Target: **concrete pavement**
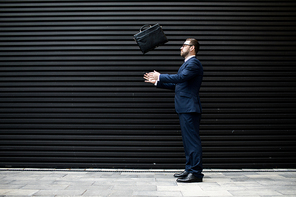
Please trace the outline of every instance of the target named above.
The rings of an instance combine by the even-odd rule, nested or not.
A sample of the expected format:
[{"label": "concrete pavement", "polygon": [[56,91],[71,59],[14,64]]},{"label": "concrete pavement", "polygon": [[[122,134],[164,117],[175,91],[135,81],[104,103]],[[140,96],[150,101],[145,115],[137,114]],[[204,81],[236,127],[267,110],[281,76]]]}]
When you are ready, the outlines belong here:
[{"label": "concrete pavement", "polygon": [[172,175],[181,170],[149,170],[97,169],[18,169],[0,168],[0,196],[14,196],[18,197],[27,196],[80,196],[113,197],[159,197],[163,196],[172,197],[243,197],[296,197],[296,169],[270,169],[266,170],[258,169],[229,170],[209,169],[204,170],[204,182],[200,183],[177,183]]}]

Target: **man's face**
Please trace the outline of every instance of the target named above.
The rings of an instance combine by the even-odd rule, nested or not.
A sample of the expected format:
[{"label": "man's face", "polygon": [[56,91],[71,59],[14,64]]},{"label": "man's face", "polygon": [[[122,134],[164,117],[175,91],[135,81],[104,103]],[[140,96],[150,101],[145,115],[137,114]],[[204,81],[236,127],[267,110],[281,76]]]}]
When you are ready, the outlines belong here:
[{"label": "man's face", "polygon": [[180,54],[183,58],[187,57],[190,51],[190,46],[191,48],[190,41],[185,41],[183,45],[180,49],[181,51],[180,50]]}]

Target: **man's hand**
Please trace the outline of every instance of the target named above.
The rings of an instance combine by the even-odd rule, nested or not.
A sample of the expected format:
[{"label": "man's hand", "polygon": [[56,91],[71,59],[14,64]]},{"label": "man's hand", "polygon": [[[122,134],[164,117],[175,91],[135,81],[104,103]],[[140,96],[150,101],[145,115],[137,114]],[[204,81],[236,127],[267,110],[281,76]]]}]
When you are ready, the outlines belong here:
[{"label": "man's hand", "polygon": [[155,84],[159,77],[160,73],[154,70],[154,72],[145,73],[143,78],[146,80],[144,81],[150,83]]}]

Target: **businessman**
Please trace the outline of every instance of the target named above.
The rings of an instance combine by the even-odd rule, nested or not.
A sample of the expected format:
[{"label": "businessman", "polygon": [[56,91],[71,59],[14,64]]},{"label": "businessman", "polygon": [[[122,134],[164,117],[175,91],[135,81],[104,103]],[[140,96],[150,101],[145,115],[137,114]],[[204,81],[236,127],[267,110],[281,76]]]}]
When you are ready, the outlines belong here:
[{"label": "businessman", "polygon": [[156,71],[144,74],[145,82],[151,83],[156,85],[156,87],[170,89],[175,91],[175,109],[178,115],[182,134],[182,137],[186,160],[185,169],[182,173],[173,174],[177,178],[177,182],[182,182],[186,183],[191,182],[202,182],[203,178],[202,169],[202,148],[199,133],[199,128],[202,110],[199,94],[199,90],[202,82],[203,74],[203,68],[201,62],[195,57],[199,49],[199,44],[197,40],[192,38],[188,38],[180,49],[180,54],[185,60],[179,69],[177,74],[161,74]]}]

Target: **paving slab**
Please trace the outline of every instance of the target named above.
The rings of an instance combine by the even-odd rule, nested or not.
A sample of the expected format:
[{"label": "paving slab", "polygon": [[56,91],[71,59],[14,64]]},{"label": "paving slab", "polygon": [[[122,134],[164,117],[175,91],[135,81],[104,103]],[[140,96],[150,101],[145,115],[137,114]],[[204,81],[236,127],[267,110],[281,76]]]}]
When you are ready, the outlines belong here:
[{"label": "paving slab", "polygon": [[89,196],[104,197],[160,197],[164,196],[173,197],[246,197],[296,197],[296,169],[232,169],[228,170],[224,169],[207,169],[203,172],[205,173],[204,182],[200,183],[178,183],[172,174],[183,170],[148,170],[116,169],[18,169],[1,168],[0,171],[0,197],[47,196],[81,196],[85,197]]}]

